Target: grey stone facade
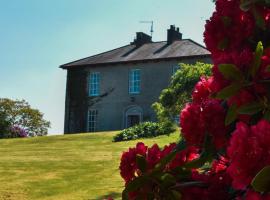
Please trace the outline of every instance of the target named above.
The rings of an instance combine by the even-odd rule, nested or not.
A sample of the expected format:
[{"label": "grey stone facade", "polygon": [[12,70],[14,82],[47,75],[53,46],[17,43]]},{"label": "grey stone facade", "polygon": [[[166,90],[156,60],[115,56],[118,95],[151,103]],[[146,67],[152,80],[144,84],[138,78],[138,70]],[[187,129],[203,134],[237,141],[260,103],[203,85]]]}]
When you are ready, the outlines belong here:
[{"label": "grey stone facade", "polygon": [[[167,87],[173,72],[173,67],[177,66],[180,63],[194,63],[198,61],[209,63],[211,62],[209,58],[196,58],[188,59],[165,61],[155,62],[150,62],[131,64],[121,64],[109,66],[86,67],[79,69],[67,70],[67,83],[65,125],[65,133],[88,132],[88,124],[87,113],[88,109],[96,109],[98,112],[97,118],[96,131],[119,130],[127,127],[127,117],[132,108],[136,109],[140,108],[141,117],[140,121],[155,121],[156,119],[155,114],[151,107],[152,103],[158,100],[161,90]],[[96,103],[92,105],[88,92],[88,86],[89,74],[92,72],[100,72],[100,94],[106,93],[108,91],[113,88],[113,91]],[[129,71],[132,69],[141,69],[141,89],[140,94],[129,94]],[[139,114],[137,110],[135,114]]]},{"label": "grey stone facade", "polygon": [[[65,124],[64,133],[79,133],[93,131],[97,131],[120,130],[142,121],[156,121],[156,117],[154,112],[151,107],[153,102],[157,101],[161,91],[167,87],[173,74],[173,68],[180,63],[184,63],[193,64],[199,61],[207,63],[211,63],[210,54],[204,47],[189,39],[183,40],[178,28],[172,26],[168,31],[168,37],[167,42],[152,42],[151,37],[143,33],[137,33],[137,38],[129,45],[100,54],[62,65],[60,67],[67,70],[66,96],[65,109]],[[129,75],[130,71],[135,69],[140,69],[140,90],[139,94],[130,94],[129,89]],[[99,73],[99,94],[95,97],[89,95],[89,76],[94,73]]]}]

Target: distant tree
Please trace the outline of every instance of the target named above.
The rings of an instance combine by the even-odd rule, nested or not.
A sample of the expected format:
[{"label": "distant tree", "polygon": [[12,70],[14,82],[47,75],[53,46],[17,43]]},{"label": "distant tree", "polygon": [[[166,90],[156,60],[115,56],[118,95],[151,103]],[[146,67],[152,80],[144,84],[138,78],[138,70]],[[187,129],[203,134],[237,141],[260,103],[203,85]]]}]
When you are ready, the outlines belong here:
[{"label": "distant tree", "polygon": [[7,120],[7,116],[4,112],[0,112],[0,138],[4,138],[8,137],[9,133],[10,133],[10,129],[11,123]]},{"label": "distant tree", "polygon": [[178,116],[180,112],[187,102],[191,101],[191,94],[193,89],[195,85],[199,80],[201,76],[211,76],[211,71],[212,65],[198,62],[194,65],[181,63],[178,71],[174,74],[170,83],[168,87],[161,92],[158,102],[155,102],[152,106],[155,111],[157,115],[158,121],[164,124],[169,127],[173,126],[175,116]]},{"label": "distant tree", "polygon": [[50,126],[50,122],[43,119],[43,113],[36,109],[31,108],[29,104],[24,100],[13,100],[6,98],[0,98],[0,113],[4,113],[1,115],[5,116],[5,120],[8,122],[11,127],[17,126],[23,129],[27,132],[29,136],[38,136],[47,135],[48,131],[48,129]]}]

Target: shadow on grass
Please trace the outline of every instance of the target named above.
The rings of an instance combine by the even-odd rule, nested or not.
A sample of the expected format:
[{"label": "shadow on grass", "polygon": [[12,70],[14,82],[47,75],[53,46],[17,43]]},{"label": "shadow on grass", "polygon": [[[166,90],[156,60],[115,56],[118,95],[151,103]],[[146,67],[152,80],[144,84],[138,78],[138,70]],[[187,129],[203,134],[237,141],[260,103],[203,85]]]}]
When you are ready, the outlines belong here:
[{"label": "shadow on grass", "polygon": [[[110,197],[114,199],[114,198],[118,198],[121,197],[121,193],[111,192],[113,193],[109,193],[109,194],[98,197],[97,200],[106,200]],[[91,200],[93,199],[88,199]]]}]

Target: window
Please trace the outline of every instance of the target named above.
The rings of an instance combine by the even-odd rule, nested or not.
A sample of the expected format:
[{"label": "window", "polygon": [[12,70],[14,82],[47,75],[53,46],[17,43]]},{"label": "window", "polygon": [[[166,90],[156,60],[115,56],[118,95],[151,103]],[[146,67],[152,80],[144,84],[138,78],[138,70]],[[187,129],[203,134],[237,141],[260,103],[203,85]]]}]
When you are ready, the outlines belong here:
[{"label": "window", "polygon": [[89,80],[89,96],[98,96],[100,92],[100,73],[98,72],[93,72],[95,73],[90,73]]},{"label": "window", "polygon": [[88,131],[90,132],[94,132],[96,131],[97,121],[98,111],[94,109],[89,109],[88,112]]},{"label": "window", "polygon": [[173,76],[177,71],[179,69],[181,68],[179,67],[181,66],[177,65],[173,67],[172,74]]},{"label": "window", "polygon": [[138,69],[134,69],[130,71],[129,76],[129,93],[132,94],[139,94],[140,92],[140,78],[141,80],[140,74],[140,70]]}]

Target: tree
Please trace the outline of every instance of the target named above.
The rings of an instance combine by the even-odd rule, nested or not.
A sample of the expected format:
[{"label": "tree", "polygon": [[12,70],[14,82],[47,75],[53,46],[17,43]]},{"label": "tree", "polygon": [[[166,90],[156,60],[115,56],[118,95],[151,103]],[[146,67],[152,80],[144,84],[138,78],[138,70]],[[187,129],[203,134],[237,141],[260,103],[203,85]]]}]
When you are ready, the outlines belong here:
[{"label": "tree", "polygon": [[50,122],[43,119],[43,113],[36,109],[31,108],[29,104],[29,103],[24,100],[13,100],[6,98],[0,98],[0,112],[6,119],[10,125],[11,126],[18,126],[26,130],[29,136],[38,136],[47,135],[48,131],[48,129],[50,126]]},{"label": "tree", "polygon": [[9,130],[11,125],[9,121],[7,120],[7,116],[4,112],[0,112],[0,138],[4,138],[8,137],[8,136],[10,132],[10,130]]},{"label": "tree", "polygon": [[178,115],[186,103],[191,101],[191,94],[195,84],[199,81],[201,76],[211,76],[211,71],[212,65],[198,62],[194,65],[190,64],[180,64],[181,68],[174,74],[172,78],[169,86],[161,92],[158,102],[155,102],[152,106],[155,111],[157,115],[158,121],[168,127],[172,127],[174,117]]}]

